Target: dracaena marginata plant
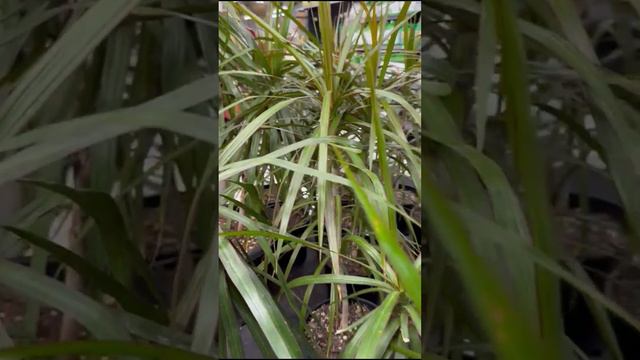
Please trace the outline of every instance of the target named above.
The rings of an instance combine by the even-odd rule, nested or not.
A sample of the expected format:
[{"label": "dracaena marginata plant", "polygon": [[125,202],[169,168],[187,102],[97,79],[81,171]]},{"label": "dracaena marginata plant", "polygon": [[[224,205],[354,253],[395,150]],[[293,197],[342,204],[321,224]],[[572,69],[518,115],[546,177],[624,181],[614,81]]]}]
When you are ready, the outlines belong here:
[{"label": "dracaena marginata plant", "polygon": [[[120,356],[184,359],[206,359],[215,354],[212,344],[217,324],[217,248],[213,244],[217,208],[214,196],[217,134],[215,105],[218,96],[214,72],[217,66],[217,5],[209,1],[160,0],[36,1],[0,1],[0,180],[3,230],[0,234],[0,295],[4,309],[27,309],[0,317],[0,358],[52,358],[65,355]],[[157,195],[159,207],[151,209],[145,205],[149,190]],[[196,264],[190,251],[194,246],[205,252],[204,260]],[[168,248],[171,264],[158,264]]]},{"label": "dracaena marginata plant", "polygon": [[[614,261],[632,265],[640,227],[640,200],[638,196],[640,136],[638,124],[638,87],[632,72],[637,63],[631,26],[638,18],[638,2],[469,0],[433,0],[426,2],[426,27],[423,45],[423,101],[425,156],[424,198],[429,251],[427,256],[425,353],[434,358],[456,358],[466,353],[478,359],[555,359],[586,358],[597,340],[610,358],[621,359],[628,355],[618,329],[623,325],[637,334],[640,328],[636,313],[639,299],[634,296],[631,307],[598,285],[567,244],[566,229],[556,219],[565,181],[571,173],[595,173],[605,178],[619,199],[627,232],[621,245],[623,256]],[[566,313],[571,300],[562,298],[561,285],[578,294],[586,303],[583,318],[590,319],[594,336],[579,344]],[[616,6],[599,23],[588,17],[589,9]],[[603,55],[603,34],[617,40],[620,47]],[[586,187],[579,188],[581,211],[588,211]],[[588,249],[591,236],[583,235],[578,240]],[[602,236],[596,246],[610,246]],[[638,341],[625,347],[634,351]],[[628,35],[629,46],[619,41]]]},{"label": "dracaena marginata plant", "polygon": [[[391,2],[363,2],[343,10],[347,16],[332,19],[330,3],[318,2],[316,29],[311,29],[298,18],[295,2],[268,2],[253,6],[240,2],[223,2],[219,38],[221,106],[219,170],[220,206],[220,256],[226,275],[221,281],[246,302],[239,311],[249,310],[254,319],[246,322],[264,355],[299,356],[307,351],[304,334],[313,287],[330,284],[330,322],[343,332],[351,330],[354,334],[341,355],[345,357],[376,357],[394,354],[420,358],[421,310],[421,260],[419,202],[421,194],[420,106],[420,61],[415,49],[419,36],[411,22],[416,11],[409,11],[411,2],[401,2],[392,27],[386,27]],[[363,292],[376,293],[380,304],[357,323],[349,323],[349,309]],[[299,277],[290,277],[293,264],[303,251],[318,253],[315,273]],[[220,345],[231,357],[241,356],[238,336],[228,335]],[[220,334],[237,333],[236,315],[222,312]],[[238,244],[251,238],[263,254],[255,264]],[[399,198],[401,182],[413,191],[413,213]],[[293,309],[294,317],[284,317],[276,304],[283,300]],[[365,270],[363,274],[349,274],[347,263],[356,264]],[[369,286],[355,293],[348,290],[354,285]],[[398,71],[398,58],[404,70]],[[323,356],[330,355],[328,345]]]}]

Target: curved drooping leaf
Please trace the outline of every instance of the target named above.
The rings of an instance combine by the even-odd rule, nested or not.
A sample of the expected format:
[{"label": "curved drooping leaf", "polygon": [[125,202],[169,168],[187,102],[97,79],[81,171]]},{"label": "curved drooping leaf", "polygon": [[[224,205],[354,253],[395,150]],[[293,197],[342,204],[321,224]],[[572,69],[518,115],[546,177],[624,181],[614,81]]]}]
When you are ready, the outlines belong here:
[{"label": "curved drooping leaf", "polygon": [[12,263],[6,260],[0,259],[0,283],[14,293],[24,298],[40,302],[57,309],[69,315],[89,330],[92,335],[99,339],[126,340],[130,339],[129,333],[123,323],[104,306],[96,302],[85,295],[67,288],[64,284],[35,272],[30,269]]},{"label": "curved drooping leaf", "polygon": [[[72,135],[82,133],[86,134],[100,127],[100,123],[107,121],[119,121],[118,118],[126,117],[129,112],[144,111],[178,111],[187,109],[216,97],[217,93],[214,88],[216,75],[208,75],[148,101],[135,107],[120,109],[113,113],[108,112],[84,116],[71,120],[44,125],[37,128],[1,141],[0,146],[0,152],[22,148],[51,139],[53,133],[56,137]],[[202,126],[196,125],[196,121],[188,121],[181,125],[186,128],[193,127],[200,130]],[[152,119],[147,122],[148,126],[156,125],[162,127],[163,120],[158,119],[155,125]],[[205,137],[204,141],[216,139],[210,133],[211,137]],[[195,134],[196,131],[183,130],[187,133]],[[126,122],[137,122],[131,119]],[[134,131],[138,128],[134,127],[130,131]]]},{"label": "curved drooping leaf", "polygon": [[127,288],[131,288],[135,276],[141,276],[146,282],[149,290],[158,298],[159,297],[153,284],[150,272],[141,254],[132,240],[121,212],[117,204],[109,194],[90,190],[78,190],[59,184],[36,181],[24,181],[24,182],[64,196],[76,203],[84,212],[94,219],[100,231],[102,243],[107,255],[111,272],[116,280]]},{"label": "curved drooping leaf", "polygon": [[279,111],[287,107],[299,98],[285,100],[274,105],[251,121],[241,130],[235,138],[220,151],[219,160],[219,166],[224,167],[241,148],[245,141],[249,137],[261,127],[262,125]]},{"label": "curved drooping leaf", "polygon": [[596,289],[591,282],[584,281],[564,268],[554,260],[547,255],[532,247],[523,245],[522,239],[518,239],[519,235],[489,220],[482,215],[470,210],[464,206],[456,204],[452,204],[453,211],[470,226],[471,231],[483,233],[485,239],[489,239],[503,247],[507,247],[513,250],[522,252],[528,255],[534,262],[547,271],[562,279],[587,296],[597,302],[609,311],[622,319],[635,329],[640,331],[640,320],[636,319],[627,311]]},{"label": "curved drooping leaf", "polygon": [[364,324],[361,325],[351,341],[349,343],[343,354],[343,358],[380,358],[382,357],[390,339],[387,339],[387,343],[381,342],[380,336],[383,332],[391,317],[393,311],[399,299],[399,292],[394,292],[389,294]]},{"label": "curved drooping leaf", "polygon": [[258,279],[256,275],[253,271],[237,253],[227,238],[220,237],[219,249],[220,259],[228,276],[243,298],[254,317],[265,335],[269,338],[271,346],[276,356],[284,358],[293,358],[300,357],[302,354],[300,347],[297,343],[289,325],[286,322],[282,314],[269,293]]},{"label": "curved drooping leaf", "polygon": [[433,226],[443,247],[457,265],[457,269],[467,290],[471,301],[484,326],[485,330],[492,341],[496,354],[500,357],[505,359],[518,358],[536,360],[545,357],[547,349],[541,346],[540,340],[535,336],[532,328],[524,319],[525,315],[518,312],[501,283],[497,281],[495,272],[473,249],[463,221],[453,211],[445,199],[431,181],[429,177],[423,177],[426,209],[429,215],[427,219]]},{"label": "curved drooping leaf", "polygon": [[321,275],[311,275],[298,277],[288,283],[289,287],[295,287],[316,284],[346,284],[363,285],[376,287],[390,292],[394,290],[388,283],[366,277],[350,275],[323,274]]},{"label": "curved drooping leaf", "polygon": [[45,238],[31,232],[23,230],[10,226],[3,227],[33,245],[43,249],[80,274],[84,279],[89,280],[92,285],[108,294],[112,296],[122,305],[123,309],[130,312],[161,323],[167,323],[168,319],[167,315],[156,309],[150,304],[143,302],[130,292],[127,288],[107,274],[94,266],[86,260],[73,252]]},{"label": "curved drooping leaf", "polygon": [[217,249],[215,242],[208,250],[202,262],[203,270],[204,274],[199,297],[196,321],[193,332],[193,340],[191,350],[201,354],[209,354],[213,344],[218,324],[220,297],[220,286],[217,281],[220,281]]},{"label": "curved drooping leaf", "polygon": [[[159,128],[171,131],[216,145],[218,140],[212,130],[213,123],[210,118],[184,112],[159,111],[135,108],[127,110],[118,110],[104,114],[92,115],[82,119],[70,120],[47,128],[47,134],[51,135],[62,129],[60,136],[50,136],[43,140],[12,155],[0,162],[0,184],[17,179],[78,150],[121,135],[144,128]],[[25,137],[30,137],[32,132],[41,132],[39,136],[46,137],[42,130],[36,129],[18,136]]]}]

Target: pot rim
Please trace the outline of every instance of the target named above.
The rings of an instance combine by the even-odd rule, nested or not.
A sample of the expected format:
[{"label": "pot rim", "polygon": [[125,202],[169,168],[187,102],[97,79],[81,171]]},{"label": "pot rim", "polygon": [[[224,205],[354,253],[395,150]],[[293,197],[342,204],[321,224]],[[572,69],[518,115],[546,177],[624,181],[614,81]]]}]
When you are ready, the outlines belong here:
[{"label": "pot rim", "polygon": [[[369,312],[380,306],[371,301],[360,297],[358,297],[352,298],[354,297],[350,298],[349,299],[350,302],[359,302],[365,305],[369,308]],[[331,300],[332,299],[328,298],[318,303],[318,305],[313,308],[314,309],[308,311],[307,319],[309,317],[312,312],[316,310],[322,306],[330,303]]]}]

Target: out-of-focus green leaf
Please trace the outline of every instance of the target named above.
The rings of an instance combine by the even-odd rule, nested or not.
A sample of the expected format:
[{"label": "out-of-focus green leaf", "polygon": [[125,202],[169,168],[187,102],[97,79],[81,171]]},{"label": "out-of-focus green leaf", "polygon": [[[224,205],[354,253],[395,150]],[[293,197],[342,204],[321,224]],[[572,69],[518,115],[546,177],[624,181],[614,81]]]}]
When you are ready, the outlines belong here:
[{"label": "out-of-focus green leaf", "polygon": [[[553,257],[559,251],[555,239],[545,175],[543,161],[539,151],[533,123],[530,114],[530,103],[528,85],[526,76],[525,53],[517,23],[516,12],[509,1],[494,0],[493,3],[496,10],[496,27],[501,46],[502,64],[501,82],[506,100],[507,126],[515,164],[524,193],[525,207],[534,246]],[[559,282],[553,276],[537,271],[536,278],[539,321],[539,330],[544,336],[544,340],[553,358],[560,358],[563,352],[564,334],[561,311]]]},{"label": "out-of-focus green leaf", "polygon": [[[181,112],[173,113],[167,112],[133,111],[129,113],[120,111],[116,111],[106,114],[92,115],[93,120],[85,119],[83,121],[73,120],[59,124],[55,127],[47,129],[47,132],[62,128],[65,129],[62,136],[44,141],[27,148],[7,158],[0,163],[0,184],[28,174],[44,165],[57,160],[75,151],[107,139],[145,127],[158,127],[170,130],[174,130],[182,134],[215,144],[217,140],[210,131],[211,127],[210,119],[202,116]],[[44,132],[37,129],[32,131],[40,135]],[[29,131],[22,136],[32,138]]]},{"label": "out-of-focus green leaf", "polygon": [[135,275],[141,276],[145,281],[151,293],[157,296],[149,271],[139,251],[133,242],[117,204],[109,194],[88,190],[77,190],[58,184],[33,181],[28,181],[28,183],[62,195],[75,202],[85,212],[95,220],[97,225],[100,230],[102,243],[107,254],[111,272],[116,280],[127,288],[131,287]]},{"label": "out-of-focus green leaf", "polygon": [[69,315],[89,330],[98,339],[126,340],[130,338],[125,326],[107,310],[107,308],[95,302],[85,295],[69,289],[63,284],[55,280],[46,277],[31,270],[2,259],[0,259],[0,283],[20,296],[38,301],[50,306],[56,308]]},{"label": "out-of-focus green leaf", "polygon": [[46,53],[20,80],[15,89],[6,100],[0,106],[0,139],[5,139],[21,131],[35,113],[65,79],[132,9],[138,4],[139,0],[100,0],[76,21]]},{"label": "out-of-focus green leaf", "polygon": [[13,227],[4,227],[9,231],[24,239],[35,246],[43,249],[73,269],[80,274],[93,285],[110,295],[120,302],[124,309],[128,311],[162,323],[168,321],[167,316],[150,305],[141,301],[129,292],[129,290],[120,283],[81,257],[69,250],[33,233]]}]

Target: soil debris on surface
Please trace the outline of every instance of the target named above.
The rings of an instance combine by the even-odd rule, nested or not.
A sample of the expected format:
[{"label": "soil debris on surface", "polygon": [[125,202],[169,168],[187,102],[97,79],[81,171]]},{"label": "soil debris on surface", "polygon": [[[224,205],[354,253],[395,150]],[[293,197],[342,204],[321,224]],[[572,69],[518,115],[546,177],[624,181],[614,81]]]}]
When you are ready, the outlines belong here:
[{"label": "soil debris on surface", "polygon": [[420,201],[417,195],[414,191],[403,189],[396,189],[394,192],[395,199],[397,204],[403,206],[416,206],[420,205]]},{"label": "soil debris on surface", "polygon": [[[260,248],[260,247],[255,236],[229,236],[228,239],[231,243],[241,254],[246,257],[255,251]],[[239,227],[238,221],[229,221],[229,229],[232,231],[237,231]],[[226,231],[227,220],[223,218],[219,218],[218,225]]]},{"label": "soil debris on surface", "polygon": [[[326,356],[328,347],[329,331],[329,313],[330,309],[329,304],[325,304],[310,313],[307,323],[305,334],[316,352],[321,355]],[[356,329],[352,329],[348,331],[337,334],[340,320],[338,314],[336,314],[333,325],[331,350],[328,356],[330,358],[338,358],[355,333]],[[348,324],[350,325],[365,316],[369,311],[367,306],[359,302],[350,302],[349,311]]]},{"label": "soil debris on surface", "polygon": [[242,254],[245,255],[251,254],[259,248],[259,245],[256,238],[253,236],[236,236],[228,238],[232,244],[235,248],[241,250]]}]

